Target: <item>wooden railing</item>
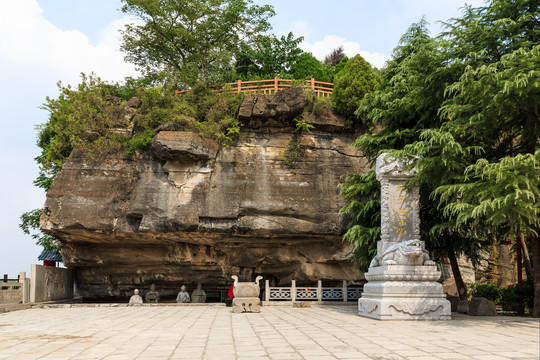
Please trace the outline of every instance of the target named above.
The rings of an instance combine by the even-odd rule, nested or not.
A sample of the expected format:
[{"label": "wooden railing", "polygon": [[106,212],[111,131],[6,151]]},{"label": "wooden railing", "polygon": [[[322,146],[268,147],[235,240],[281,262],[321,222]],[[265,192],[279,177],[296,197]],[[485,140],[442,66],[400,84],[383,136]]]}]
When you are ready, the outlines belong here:
[{"label": "wooden railing", "polygon": [[[213,90],[215,92],[232,92],[250,94],[262,93],[263,94],[273,94],[280,90],[293,86],[293,82],[298,84],[299,80],[285,79],[279,79],[276,77],[273,79],[267,80],[245,81],[239,80],[236,82],[225,84],[222,88]],[[304,88],[313,90],[318,97],[329,97],[333,90],[334,83],[316,81],[313,77],[309,80],[304,80]],[[186,92],[190,90],[175,90],[175,96]],[[299,86],[301,86],[302,82],[301,80]]]}]

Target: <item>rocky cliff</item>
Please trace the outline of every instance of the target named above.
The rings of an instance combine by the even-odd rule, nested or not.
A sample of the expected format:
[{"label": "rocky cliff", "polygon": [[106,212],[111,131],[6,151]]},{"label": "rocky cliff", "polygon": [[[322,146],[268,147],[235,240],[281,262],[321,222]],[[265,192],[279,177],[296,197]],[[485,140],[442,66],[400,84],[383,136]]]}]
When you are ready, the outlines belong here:
[{"label": "rocky cliff", "polygon": [[48,192],[41,226],[44,231],[57,237],[65,265],[76,270],[75,274],[77,294],[84,297],[126,296],[136,287],[147,287],[154,282],[163,294],[176,294],[182,283],[193,287],[200,281],[206,289],[226,289],[231,283],[230,276],[237,273],[242,281],[261,275],[273,284],[289,284],[291,279],[312,283],[317,280],[358,280],[360,276],[350,261],[354,248],[340,240],[347,223],[339,211],[343,204],[337,188],[342,174],[364,172],[367,168],[366,160],[350,146],[355,137],[344,130],[343,121],[328,111],[310,115],[310,122],[316,127],[310,132],[296,133],[294,117],[301,116],[306,100],[303,89],[297,88],[271,95],[251,95],[245,97],[238,116],[245,126],[231,147],[221,147],[213,141],[188,132],[161,131],[154,137],[151,148],[128,157],[122,152],[108,154],[98,161],[92,161],[83,153],[74,150]]}]

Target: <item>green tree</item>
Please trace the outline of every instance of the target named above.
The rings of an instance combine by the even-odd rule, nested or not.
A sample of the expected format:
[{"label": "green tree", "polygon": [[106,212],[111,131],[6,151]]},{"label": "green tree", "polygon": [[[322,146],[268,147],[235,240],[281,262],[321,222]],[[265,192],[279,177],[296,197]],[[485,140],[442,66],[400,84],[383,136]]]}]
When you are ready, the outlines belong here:
[{"label": "green tree", "polygon": [[111,130],[115,128],[127,127],[127,122],[120,116],[114,116],[114,105],[119,105],[122,99],[113,97],[107,85],[98,77],[93,74],[89,76],[81,73],[81,82],[75,88],[58,83],[60,93],[59,97],[55,99],[47,97],[42,109],[47,110],[50,115],[49,121],[41,130],[39,137],[42,142],[42,153],[38,158],[41,168],[46,171],[54,171],[59,169],[73,148],[78,147],[85,150],[93,157],[98,156],[100,152],[118,149],[125,136]]},{"label": "green tree", "polygon": [[[419,139],[420,130],[427,128],[437,128],[443,121],[438,110],[444,99],[444,85],[457,78],[453,67],[444,67],[447,57],[436,39],[432,39],[429,35],[426,22],[423,18],[419,23],[413,24],[402,37],[399,44],[393,51],[392,58],[380,72],[380,83],[375,91],[366,95],[360,102],[357,115],[365,121],[367,125],[378,130],[374,135],[366,134],[358,138],[354,144],[365,154],[373,160],[382,150],[399,149]],[[357,261],[365,270],[376,250],[376,243],[380,235],[380,207],[379,192],[380,186],[373,171],[363,176],[349,175],[341,189],[342,193],[349,202],[341,211],[351,214],[351,222],[344,239],[356,244],[359,250]],[[421,236],[434,257],[447,256],[450,260],[460,295],[464,299],[466,295],[466,288],[461,278],[457,262],[457,256],[464,253],[474,258],[478,253],[472,251],[473,246],[465,234],[442,230],[441,224],[447,224],[441,211],[437,210],[437,203],[430,199],[433,184],[420,184],[421,204]],[[449,162],[439,163],[443,174],[459,173],[464,168],[454,158],[451,167]]]},{"label": "green tree", "polygon": [[334,82],[334,90],[332,94],[332,99],[335,110],[346,117],[349,125],[354,125],[358,120],[355,114],[361,99],[368,93],[372,92],[377,84],[376,76],[370,64],[363,59],[359,54],[348,61],[343,69],[339,73],[335,75]]},{"label": "green tree", "polygon": [[314,78],[319,81],[327,82],[331,80],[330,79],[327,73],[327,70],[323,64],[316,58],[310,53],[303,53],[291,67],[291,72],[292,76],[296,79],[307,79]]},{"label": "green tree", "polygon": [[35,241],[37,245],[42,246],[45,251],[58,250],[56,244],[56,239],[52,236],[45,234],[41,232],[39,224],[43,209],[35,209],[28,212],[23,213],[20,218],[22,222],[18,225],[24,233],[31,236]]},{"label": "green tree", "polygon": [[251,5],[251,0],[123,0],[122,12],[136,16],[143,21],[143,25],[133,24],[127,25],[123,33],[123,40],[121,48],[126,54],[125,59],[133,63],[145,74],[155,79],[170,80],[180,86],[190,86],[199,81],[219,82],[227,71],[232,70],[233,56],[242,44],[253,45],[258,35],[268,30],[270,26],[268,19],[275,14],[270,5],[259,6]]},{"label": "green tree", "polygon": [[[424,181],[429,175],[431,182],[435,184],[432,196],[439,204],[449,222],[453,222],[455,231],[474,230],[471,234],[476,237],[484,237],[496,235],[516,238],[520,235],[531,239],[534,269],[533,273],[536,294],[533,316],[540,317],[538,300],[540,289],[539,191],[538,147],[540,136],[540,113],[537,100],[540,94],[540,48],[538,44],[540,10],[538,1],[518,1],[512,2],[495,0],[480,8],[474,9],[468,8],[463,19],[454,20],[449,24],[450,30],[446,35],[461,46],[451,47],[456,62],[466,65],[458,80],[446,87],[447,98],[439,110],[445,121],[437,131],[422,133],[423,139],[407,146],[406,153],[423,156],[417,162],[419,169],[418,182]],[[445,156],[460,158],[463,170],[454,176],[445,179],[434,170],[441,141],[447,143]],[[468,46],[469,53],[464,53],[464,46]]]},{"label": "green tree", "polygon": [[[532,241],[536,302],[533,316],[540,316],[538,309],[538,296],[540,292],[540,244],[538,238],[538,170],[539,114],[537,102],[539,87],[539,60],[538,37],[539,1],[492,1],[479,8],[465,8],[463,17],[447,22],[447,32],[433,42],[432,50],[426,49],[425,55],[434,59],[424,65],[432,69],[410,90],[417,95],[389,97],[387,104],[395,104],[394,110],[379,100],[385,98],[380,91],[365,100],[358,111],[386,128],[377,135],[360,137],[356,143],[371,154],[390,150],[397,157],[413,157],[419,174],[408,184],[420,186],[423,202],[431,209],[433,216],[426,219],[432,222],[428,238],[432,242],[442,239],[456,252],[478,250],[490,244],[494,239],[509,236],[528,235]],[[412,58],[406,54],[395,69],[395,76],[404,80],[403,84],[409,84],[416,74],[403,71]],[[385,82],[386,74],[381,83],[391,94],[398,83]],[[420,42],[431,43],[426,36],[411,36]],[[403,118],[408,118],[413,122],[391,125]],[[390,64],[383,74],[392,68]]]},{"label": "green tree", "polygon": [[241,44],[240,51],[235,54],[236,61],[235,72],[231,75],[237,77],[229,80],[233,81],[238,78],[245,80],[267,79],[284,74],[289,73],[292,67],[302,55],[303,51],[298,46],[303,40],[303,36],[295,39],[292,31],[286,36],[278,38],[273,35],[261,35],[254,44]]}]

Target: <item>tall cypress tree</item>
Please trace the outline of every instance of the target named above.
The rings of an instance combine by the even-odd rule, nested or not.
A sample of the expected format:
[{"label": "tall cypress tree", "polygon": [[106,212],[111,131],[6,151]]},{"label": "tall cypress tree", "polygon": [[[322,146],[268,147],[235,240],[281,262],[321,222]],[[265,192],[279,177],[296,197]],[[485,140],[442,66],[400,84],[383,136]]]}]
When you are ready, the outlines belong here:
[{"label": "tall cypress tree", "polygon": [[[538,102],[540,88],[539,1],[513,1],[494,0],[481,8],[465,7],[462,17],[447,22],[447,31],[435,39],[430,39],[421,23],[411,27],[394,53],[393,59],[381,73],[383,80],[381,89],[361,102],[358,112],[383,129],[374,135],[363,135],[356,142],[356,146],[373,158],[381,151],[391,151],[395,156],[413,158],[419,174],[408,184],[420,187],[422,199],[422,235],[432,250],[439,251],[452,259],[456,254],[463,253],[473,256],[498,238],[524,236],[532,240],[535,287],[536,292],[534,314],[539,317],[538,302],[540,291],[539,194],[538,190],[540,125]],[[353,194],[352,189],[370,187],[366,179],[357,178],[342,187],[345,194]],[[370,202],[365,197],[354,199],[362,205],[348,205],[353,217]],[[460,297],[465,295],[462,287]]]}]

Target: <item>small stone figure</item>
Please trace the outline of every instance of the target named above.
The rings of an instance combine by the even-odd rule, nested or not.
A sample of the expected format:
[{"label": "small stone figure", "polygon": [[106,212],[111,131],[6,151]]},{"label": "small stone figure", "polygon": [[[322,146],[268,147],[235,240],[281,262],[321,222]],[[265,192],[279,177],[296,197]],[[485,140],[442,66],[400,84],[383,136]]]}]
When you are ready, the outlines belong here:
[{"label": "small stone figure", "polygon": [[182,284],[181,289],[181,290],[178,294],[176,300],[177,303],[190,303],[190,298],[189,294],[186,290],[186,286]]},{"label": "small stone figure", "polygon": [[146,293],[145,297],[145,301],[148,303],[158,303],[160,299],[160,296],[158,291],[156,291],[156,287],[155,284],[151,284],[151,286],[150,291]]},{"label": "small stone figure", "polygon": [[139,294],[139,290],[137,289],[134,290],[134,295],[131,296],[128,306],[139,306],[143,304],[143,300],[141,296]]},{"label": "small stone figure", "polygon": [[202,284],[200,283],[198,283],[197,287],[192,293],[191,299],[193,303],[205,303],[206,301],[206,294],[204,290],[202,288]]}]

